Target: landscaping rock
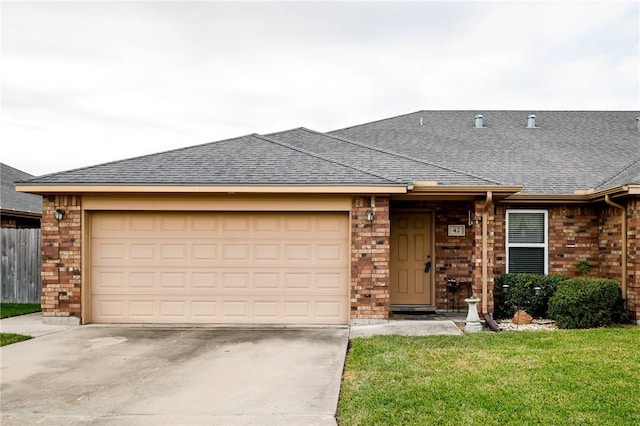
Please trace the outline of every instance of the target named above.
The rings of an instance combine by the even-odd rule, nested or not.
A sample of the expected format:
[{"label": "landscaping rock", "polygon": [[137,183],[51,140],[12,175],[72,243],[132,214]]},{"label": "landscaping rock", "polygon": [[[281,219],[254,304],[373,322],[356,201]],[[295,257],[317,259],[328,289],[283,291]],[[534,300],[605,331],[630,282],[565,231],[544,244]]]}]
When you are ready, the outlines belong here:
[{"label": "landscaping rock", "polygon": [[521,325],[531,324],[532,320],[533,320],[532,316],[527,313],[527,312],[523,310],[518,310],[515,314],[512,320],[513,325],[514,324]]},{"label": "landscaping rock", "polygon": [[531,324],[524,325],[520,325],[514,324],[509,320],[502,320],[497,322],[499,328],[503,331],[541,331],[539,330],[550,331],[557,330],[557,326],[555,325],[554,321],[546,319],[534,319]]}]

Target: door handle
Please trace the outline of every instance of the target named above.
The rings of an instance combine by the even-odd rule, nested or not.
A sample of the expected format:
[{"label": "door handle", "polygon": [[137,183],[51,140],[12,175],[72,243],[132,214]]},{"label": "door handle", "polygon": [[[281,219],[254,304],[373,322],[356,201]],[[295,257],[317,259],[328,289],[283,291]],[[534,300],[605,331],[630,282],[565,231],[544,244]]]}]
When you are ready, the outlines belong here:
[{"label": "door handle", "polygon": [[430,261],[426,262],[425,265],[424,272],[427,273],[430,271],[432,264],[432,262]]}]

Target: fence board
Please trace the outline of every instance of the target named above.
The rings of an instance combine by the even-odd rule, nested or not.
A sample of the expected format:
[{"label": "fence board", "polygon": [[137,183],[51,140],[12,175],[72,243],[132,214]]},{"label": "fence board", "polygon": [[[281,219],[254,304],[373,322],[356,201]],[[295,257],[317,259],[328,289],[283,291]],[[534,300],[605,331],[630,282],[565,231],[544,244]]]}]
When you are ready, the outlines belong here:
[{"label": "fence board", "polygon": [[40,303],[41,287],[41,274],[40,229],[0,229],[0,287],[1,301],[9,303]]}]

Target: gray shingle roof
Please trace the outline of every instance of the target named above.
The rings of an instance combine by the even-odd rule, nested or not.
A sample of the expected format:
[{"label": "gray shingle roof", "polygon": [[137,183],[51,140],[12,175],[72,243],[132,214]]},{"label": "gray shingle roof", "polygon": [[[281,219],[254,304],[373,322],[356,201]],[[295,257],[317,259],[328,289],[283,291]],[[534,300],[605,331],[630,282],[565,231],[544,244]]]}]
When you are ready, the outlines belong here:
[{"label": "gray shingle roof", "polygon": [[[573,194],[575,190],[602,189],[640,182],[640,133],[636,126],[638,111],[419,111],[413,113],[337,130],[325,134],[302,128],[261,136],[256,134],[38,177],[30,180],[30,184],[218,185],[398,185],[421,181],[435,181],[444,186],[522,185],[524,194]],[[480,129],[474,127],[474,116],[482,113],[487,127]],[[536,113],[538,128],[526,128],[527,115]]]},{"label": "gray shingle roof", "polygon": [[608,179],[595,188],[597,190],[601,190],[614,187],[625,185],[633,184],[640,185],[640,158],[632,163],[624,169],[619,173]]},{"label": "gray shingle roof", "polygon": [[14,168],[0,162],[0,209],[7,211],[38,213],[42,213],[42,196],[17,192],[15,190],[15,182],[33,177],[34,176]]},{"label": "gray shingle roof", "polygon": [[[616,175],[640,158],[640,133],[636,127],[636,118],[640,116],[640,112],[626,111],[419,111],[413,113],[329,132],[329,134],[344,137],[413,157],[507,184],[524,185],[523,193],[570,194],[576,190],[594,188]],[[474,128],[474,115],[483,114],[487,127],[482,129]],[[527,116],[532,113],[536,115],[539,128],[531,129],[526,128]]]},{"label": "gray shingle roof", "polygon": [[93,166],[39,177],[29,180],[28,183],[49,184],[100,184],[149,185],[337,185],[398,185],[398,183],[383,176],[361,170],[284,143],[254,134],[242,137],[231,139]]},{"label": "gray shingle roof", "polygon": [[406,183],[412,183],[416,181],[436,181],[441,185],[467,185],[472,186],[495,185],[500,183],[449,168],[443,167],[391,152],[379,147],[372,147],[362,143],[313,131],[305,128],[300,128],[292,130],[270,134],[269,138],[279,140],[306,150],[315,152],[330,158],[386,176],[394,180]]}]

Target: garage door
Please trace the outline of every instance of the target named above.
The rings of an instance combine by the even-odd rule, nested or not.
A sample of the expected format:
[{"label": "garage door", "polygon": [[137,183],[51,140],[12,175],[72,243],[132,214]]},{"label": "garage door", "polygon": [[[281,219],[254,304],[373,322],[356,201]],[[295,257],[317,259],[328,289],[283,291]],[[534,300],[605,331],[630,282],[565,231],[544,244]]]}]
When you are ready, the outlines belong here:
[{"label": "garage door", "polygon": [[232,323],[342,324],[348,321],[349,284],[348,213],[228,213],[177,213],[97,212],[91,216],[91,316],[93,322],[112,323]]}]

